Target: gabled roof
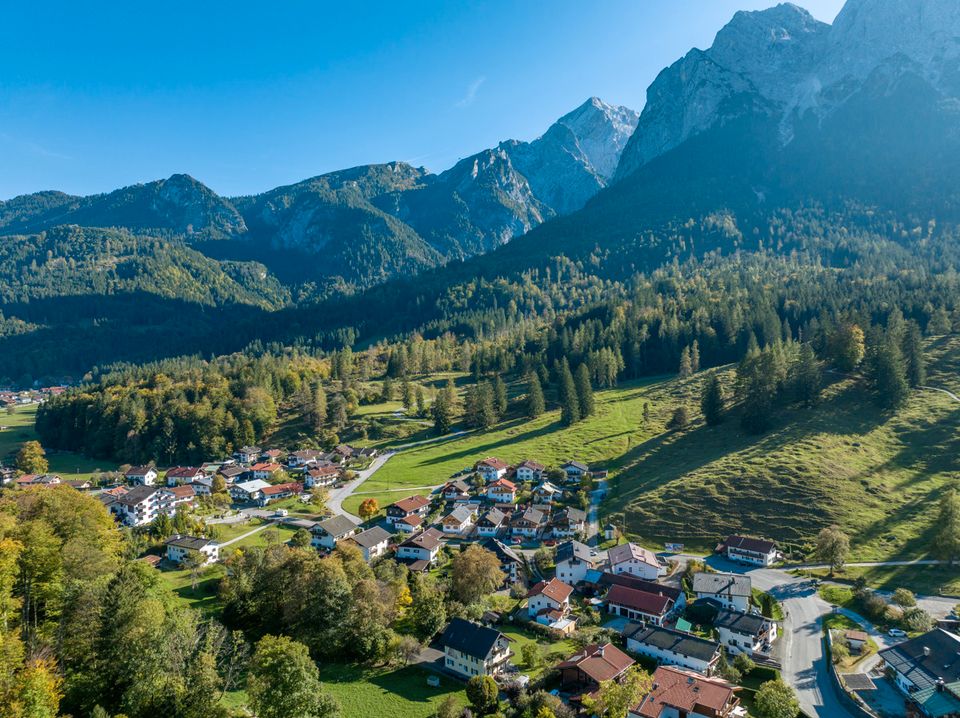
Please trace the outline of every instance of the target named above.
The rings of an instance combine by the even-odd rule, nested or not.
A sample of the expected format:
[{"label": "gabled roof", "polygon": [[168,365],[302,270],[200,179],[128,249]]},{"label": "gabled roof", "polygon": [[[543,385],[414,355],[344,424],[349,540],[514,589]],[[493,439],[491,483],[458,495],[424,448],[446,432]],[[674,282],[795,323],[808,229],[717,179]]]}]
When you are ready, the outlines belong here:
[{"label": "gabled roof", "polygon": [[655,554],[649,550],[632,543],[616,545],[608,550],[608,558],[611,566],[632,560],[636,560],[643,563],[659,568],[660,564]]},{"label": "gabled roof", "polygon": [[558,564],[567,560],[574,559],[588,563],[593,564],[599,561],[599,556],[588,546],[576,540],[570,540],[559,544],[556,549],[556,563]]},{"label": "gabled roof", "polygon": [[534,585],[529,591],[527,595],[528,598],[543,595],[549,599],[558,603],[562,603],[568,600],[574,588],[554,577],[548,581],[541,581]]},{"label": "gabled roof", "polygon": [[633,659],[610,643],[586,645],[582,650],[567,660],[559,664],[558,669],[571,668],[577,668],[592,679],[597,684],[617,678],[635,663]]},{"label": "gabled roof", "polygon": [[558,487],[549,481],[542,481],[533,491],[536,493],[547,493],[551,494],[558,493],[562,493],[562,489]]},{"label": "gabled roof", "polygon": [[349,538],[364,548],[371,548],[391,538],[391,534],[379,526],[375,526]]},{"label": "gabled roof", "polygon": [[701,593],[726,596],[747,597],[752,596],[752,582],[749,576],[725,573],[714,573],[702,572],[694,575],[692,586],[694,593]]},{"label": "gabled roof", "polygon": [[409,514],[398,520],[397,523],[404,524],[411,527],[415,527],[419,526],[423,523],[424,519],[420,515],[416,514]]},{"label": "gabled roof", "polygon": [[184,466],[186,467],[177,466],[167,470],[166,475],[167,478],[191,478],[203,474],[202,470],[197,467]]},{"label": "gabled roof", "polygon": [[278,471],[282,468],[279,464],[268,462],[262,462],[255,464],[251,467],[250,471],[260,472],[264,471],[269,472],[273,472]]},{"label": "gabled roof", "polygon": [[565,520],[571,523],[581,523],[586,521],[587,516],[586,512],[580,509],[572,507],[567,507],[560,512],[558,516],[555,517],[555,521],[561,521]]},{"label": "gabled roof", "polygon": [[520,520],[538,525],[543,523],[545,518],[544,513],[537,509],[529,508],[521,515]]},{"label": "gabled roof", "polygon": [[768,554],[775,550],[776,546],[775,542],[764,539],[735,535],[731,535],[726,539],[725,544],[728,548],[737,548],[742,550],[764,554]]},{"label": "gabled roof", "polygon": [[717,678],[707,678],[699,674],[666,666],[659,666],[653,674],[651,691],[630,712],[643,718],[660,718],[665,708],[671,708],[680,713],[696,713],[708,715],[722,715],[727,705],[736,700],[735,692],[737,688],[726,682]]},{"label": "gabled roof", "polygon": [[500,489],[515,492],[517,487],[514,483],[505,478],[501,478],[494,482],[489,485],[488,490],[496,489]]},{"label": "gabled roof", "polygon": [[498,458],[494,457],[488,457],[476,463],[478,468],[479,466],[489,467],[499,471],[509,468],[509,464]]},{"label": "gabled roof", "polygon": [[501,563],[507,563],[522,564],[522,559],[513,549],[497,539],[491,537],[480,543],[481,547],[494,553],[500,559]]},{"label": "gabled roof", "polygon": [[431,500],[421,495],[414,495],[398,501],[390,506],[396,508],[405,513],[410,513],[421,509],[430,503]]},{"label": "gabled roof", "polygon": [[431,528],[404,541],[400,546],[410,546],[431,551],[440,546],[442,542],[442,533],[436,529]]},{"label": "gabled roof", "polygon": [[673,602],[669,597],[660,593],[651,593],[619,585],[614,585],[609,590],[606,598],[607,602],[620,605],[654,616],[662,616],[669,612]]},{"label": "gabled roof", "polygon": [[272,496],[290,492],[295,493],[300,493],[302,490],[302,485],[298,482],[290,482],[266,487],[261,492],[266,496]]},{"label": "gabled roof", "polygon": [[332,536],[337,537],[348,535],[355,531],[356,525],[347,517],[340,515],[336,515],[321,521],[317,524],[324,532]]},{"label": "gabled roof", "polygon": [[482,660],[486,658],[501,638],[507,638],[498,631],[458,618],[454,618],[447,627],[441,637],[441,645],[453,649]]},{"label": "gabled roof", "polygon": [[156,468],[152,465],[143,465],[141,466],[132,466],[123,474],[127,477],[144,476],[149,472],[157,473]]},{"label": "gabled roof", "polygon": [[495,508],[486,512],[480,521],[496,526],[500,526],[506,518],[506,514]]},{"label": "gabled roof", "polygon": [[180,547],[191,550],[198,550],[210,545],[216,545],[217,542],[209,538],[186,536],[181,536],[168,539],[164,545]]},{"label": "gabled roof", "polygon": [[453,519],[458,524],[462,524],[471,521],[474,513],[468,508],[464,506],[459,506],[449,513],[443,520],[445,523],[447,519]]},{"label": "gabled roof", "polygon": [[623,633],[625,637],[636,641],[642,644],[673,652],[686,657],[710,662],[719,652],[719,644],[692,634],[662,627],[628,624]]},{"label": "gabled roof", "polygon": [[535,472],[539,472],[543,471],[546,467],[542,464],[532,460],[528,459],[520,463],[517,468],[527,468]]},{"label": "gabled roof", "polygon": [[442,493],[446,493],[451,488],[461,493],[468,493],[470,489],[470,485],[461,479],[457,479],[448,482],[441,490]]},{"label": "gabled roof", "polygon": [[649,593],[666,596],[675,602],[681,597],[682,590],[676,587],[642,579],[626,574],[614,574],[607,572],[603,572],[599,577],[598,583],[602,585],[611,586],[618,585]]},{"label": "gabled roof", "polygon": [[196,492],[192,485],[187,485],[168,487],[161,487],[159,490],[160,493],[171,494],[177,499],[184,499],[192,497],[196,495]]},{"label": "gabled roof", "polygon": [[136,486],[117,497],[117,502],[127,506],[134,506],[148,499],[159,491],[159,487],[149,486]]},{"label": "gabled roof", "polygon": [[564,469],[568,467],[572,468],[576,468],[582,471],[589,471],[589,466],[582,462],[574,460],[565,462],[560,468]]},{"label": "gabled roof", "polygon": [[941,678],[946,684],[960,680],[960,637],[938,628],[884,650],[879,654],[889,666],[895,669],[920,688],[932,686]]},{"label": "gabled roof", "polygon": [[727,609],[720,609],[713,622],[714,627],[723,627],[736,633],[743,635],[755,636],[762,632],[768,620],[761,616]]}]

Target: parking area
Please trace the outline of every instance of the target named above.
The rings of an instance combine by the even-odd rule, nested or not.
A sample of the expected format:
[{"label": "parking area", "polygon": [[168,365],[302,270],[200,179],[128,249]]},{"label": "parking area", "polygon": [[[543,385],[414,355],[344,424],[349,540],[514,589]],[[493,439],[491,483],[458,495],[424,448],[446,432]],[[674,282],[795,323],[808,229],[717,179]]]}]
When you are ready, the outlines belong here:
[{"label": "parking area", "polygon": [[857,690],[856,693],[875,713],[883,718],[902,718],[905,714],[905,706],[903,697],[886,677],[872,673],[871,677],[875,688],[871,690]]}]

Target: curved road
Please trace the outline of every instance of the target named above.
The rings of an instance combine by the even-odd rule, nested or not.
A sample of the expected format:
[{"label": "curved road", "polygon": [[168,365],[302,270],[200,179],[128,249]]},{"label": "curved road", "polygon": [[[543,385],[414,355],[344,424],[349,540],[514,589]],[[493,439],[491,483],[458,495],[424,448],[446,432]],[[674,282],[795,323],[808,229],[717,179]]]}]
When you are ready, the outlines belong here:
[{"label": "curved road", "polygon": [[363,523],[359,517],[342,509],[342,502],[347,498],[389,460],[393,454],[392,452],[382,454],[374,459],[368,468],[358,472],[356,478],[339,488],[332,489],[328,494],[326,504],[328,509],[335,514],[346,516],[358,524]]}]

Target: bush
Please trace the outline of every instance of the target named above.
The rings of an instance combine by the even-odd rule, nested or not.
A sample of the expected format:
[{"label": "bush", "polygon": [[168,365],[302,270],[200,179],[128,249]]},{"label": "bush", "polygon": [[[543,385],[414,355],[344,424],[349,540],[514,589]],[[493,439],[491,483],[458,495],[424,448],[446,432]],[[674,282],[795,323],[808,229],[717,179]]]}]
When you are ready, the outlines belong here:
[{"label": "bush", "polygon": [[897,588],[892,595],[892,603],[905,609],[915,607],[917,603],[915,595],[909,590],[905,588]]},{"label": "bush", "polygon": [[913,607],[904,611],[901,620],[901,624],[905,630],[912,632],[925,632],[931,630],[933,623],[932,619],[928,613],[921,608],[917,607]]}]

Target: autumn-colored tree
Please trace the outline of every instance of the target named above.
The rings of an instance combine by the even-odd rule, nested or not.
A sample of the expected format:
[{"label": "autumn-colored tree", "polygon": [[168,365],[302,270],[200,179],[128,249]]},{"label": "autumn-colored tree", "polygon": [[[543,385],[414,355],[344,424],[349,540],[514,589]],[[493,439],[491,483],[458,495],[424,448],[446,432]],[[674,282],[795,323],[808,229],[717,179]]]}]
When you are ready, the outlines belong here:
[{"label": "autumn-colored tree", "polygon": [[38,441],[32,440],[24,443],[18,452],[16,458],[16,465],[19,470],[28,474],[42,474],[48,471],[49,465],[42,447]]},{"label": "autumn-colored tree", "polygon": [[451,591],[458,600],[467,605],[474,603],[493,592],[503,583],[504,577],[499,560],[493,553],[475,544],[471,545],[453,559],[451,567]]},{"label": "autumn-colored tree", "polygon": [[379,513],[380,509],[378,501],[374,498],[369,498],[362,501],[359,507],[358,512],[359,516],[365,521],[368,521]]}]

